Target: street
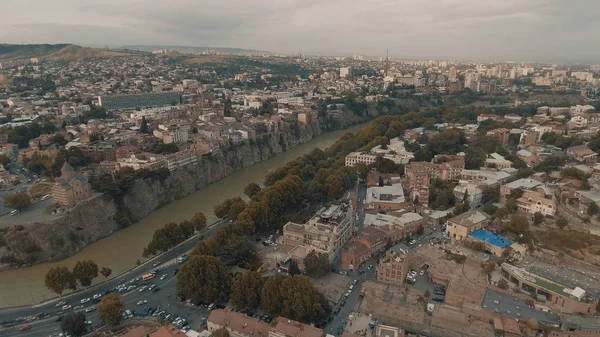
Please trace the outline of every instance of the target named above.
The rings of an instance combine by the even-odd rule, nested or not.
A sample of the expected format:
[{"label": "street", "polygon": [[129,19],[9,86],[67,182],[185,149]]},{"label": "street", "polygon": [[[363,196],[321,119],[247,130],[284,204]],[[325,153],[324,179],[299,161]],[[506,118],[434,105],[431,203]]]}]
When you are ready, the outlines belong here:
[{"label": "street", "polygon": [[[186,319],[192,329],[197,328],[208,315],[208,311],[199,307],[188,306],[176,299],[175,290],[176,278],[173,272],[181,266],[176,262],[176,258],[182,254],[191,251],[200,239],[196,236],[170,251],[153,260],[149,261],[136,269],[97,285],[71,295],[64,296],[61,300],[74,308],[81,305],[81,299],[92,298],[94,294],[103,294],[117,287],[121,283],[129,284],[131,280],[151,271],[157,268],[160,270],[155,278],[148,281],[147,285],[155,284],[160,290],[154,293],[147,291],[140,292],[141,281],[137,282],[137,287],[129,292],[121,294],[125,308],[139,312],[146,308],[157,307]],[[14,323],[8,327],[0,327],[0,336],[45,336],[60,333],[60,323],[54,320],[62,313],[54,306],[59,300],[57,298],[49,302],[34,306],[0,309],[0,323],[10,320],[14,321],[28,317],[35,316],[41,313],[46,313],[51,316],[37,321]],[[223,222],[219,222],[209,226],[207,231],[203,233],[205,237],[211,236],[214,232]],[[86,314],[86,319],[91,321],[95,324],[99,323],[99,319],[95,311]],[[83,311],[88,307],[96,305],[92,300],[76,310]],[[18,330],[25,325],[30,325],[32,329],[22,332]],[[145,304],[138,306],[137,302],[141,300],[148,300]],[[157,266],[152,266],[158,261],[163,261]],[[160,280],[161,275],[167,275],[164,280]]]}]

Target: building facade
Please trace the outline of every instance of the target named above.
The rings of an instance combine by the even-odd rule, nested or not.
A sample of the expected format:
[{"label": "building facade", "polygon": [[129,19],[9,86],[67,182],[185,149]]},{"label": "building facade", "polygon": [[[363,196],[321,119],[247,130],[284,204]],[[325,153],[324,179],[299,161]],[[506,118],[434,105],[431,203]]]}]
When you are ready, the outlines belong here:
[{"label": "building facade", "polygon": [[377,276],[377,281],[383,283],[397,285],[401,285],[403,284],[408,271],[408,256],[401,252],[395,252],[391,250],[388,250],[385,257],[379,262],[376,268]]},{"label": "building facade", "polygon": [[81,201],[91,197],[92,193],[91,186],[87,179],[83,175],[76,173],[72,166],[71,166],[65,161],[61,170],[61,177],[58,178],[52,189],[52,194],[54,201],[67,208],[71,208]]},{"label": "building facade", "polygon": [[485,213],[475,210],[473,210],[454,217],[447,220],[446,229],[448,236],[454,239],[459,240],[465,239],[471,232],[478,229],[482,229],[488,222],[489,218]]}]

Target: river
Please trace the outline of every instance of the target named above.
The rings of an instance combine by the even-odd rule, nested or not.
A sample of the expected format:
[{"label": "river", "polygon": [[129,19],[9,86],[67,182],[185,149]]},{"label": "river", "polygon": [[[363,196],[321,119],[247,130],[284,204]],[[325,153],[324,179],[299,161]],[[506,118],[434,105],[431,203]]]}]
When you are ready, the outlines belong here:
[{"label": "river", "polygon": [[[55,295],[45,288],[44,281],[45,274],[50,268],[61,265],[72,268],[78,260],[93,260],[100,267],[106,266],[112,269],[112,276],[117,275],[135,266],[136,260],[140,258],[143,249],[149,242],[154,231],[170,221],[178,222],[189,218],[197,212],[203,212],[207,216],[209,224],[216,220],[213,211],[214,206],[226,198],[243,195],[243,191],[246,185],[251,182],[262,183],[267,171],[283,166],[287,162],[316,148],[325,148],[331,145],[346,132],[353,132],[365,127],[366,123],[341,130],[327,133],[308,142],[295,147],[268,160],[236,172],[221,180],[205,187],[183,199],[178,200],[155,211],[140,221],[125,229],[119,231],[86,247],[78,254],[56,263],[45,263],[21,269],[9,270],[0,272],[0,307],[23,305],[42,301]],[[95,280],[100,280],[104,278],[100,276]]]}]

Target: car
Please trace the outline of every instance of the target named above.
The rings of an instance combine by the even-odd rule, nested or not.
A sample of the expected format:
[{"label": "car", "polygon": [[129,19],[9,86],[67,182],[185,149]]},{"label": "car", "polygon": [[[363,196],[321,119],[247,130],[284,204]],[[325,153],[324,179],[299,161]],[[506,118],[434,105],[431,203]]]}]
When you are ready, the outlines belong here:
[{"label": "car", "polygon": [[342,307],[346,304],[346,300],[345,299],[341,301],[340,306]]},{"label": "car", "polygon": [[176,275],[177,274],[179,269],[177,267],[175,270],[174,268],[173,275]]},{"label": "car", "polygon": [[55,307],[60,307],[66,305],[66,301],[61,301],[57,303],[56,302]]},{"label": "car", "polygon": [[82,305],[78,305],[74,307],[73,310],[78,310],[83,308],[85,306]]},{"label": "car", "polygon": [[86,321],[85,322],[86,325],[91,325],[92,323],[92,321],[90,320],[88,320]]},{"label": "car", "polygon": [[125,311],[125,313],[128,319],[129,318],[133,317],[133,315],[132,311],[128,309],[128,310]]},{"label": "car", "polygon": [[167,274],[163,274],[160,278],[160,280],[163,280],[167,278]]},{"label": "car", "polygon": [[339,314],[339,313],[341,309],[340,307],[339,307],[335,309],[333,313],[335,315]]},{"label": "car", "polygon": [[419,273],[420,276],[423,276],[425,274],[425,270],[421,270]]},{"label": "car", "polygon": [[161,263],[162,262],[158,261],[154,263],[153,262],[153,267],[156,267],[160,265]]},{"label": "car", "polygon": [[145,286],[143,286],[139,288],[139,292],[142,292],[146,290],[147,286],[143,285]]},{"label": "car", "polygon": [[84,304],[90,301],[91,299],[89,298],[85,298],[81,300],[80,303],[83,304]]},{"label": "car", "polygon": [[21,331],[26,331],[31,329],[31,326],[29,325],[25,325],[23,326],[18,330]]},{"label": "car", "polygon": [[354,279],[353,281],[353,285],[356,285],[357,283],[357,279]]},{"label": "car", "polygon": [[157,288],[159,287],[155,288],[151,291],[154,293],[155,293],[161,290],[161,288]]},{"label": "car", "polygon": [[85,309],[86,314],[87,313],[92,312],[96,310],[96,307],[95,306],[91,306]]},{"label": "car", "polygon": [[71,305],[65,305],[61,307],[61,310],[64,311],[68,310],[72,308]]},{"label": "car", "polygon": [[15,215],[19,214],[19,210],[15,210],[11,211],[9,215],[11,216],[15,216]]},{"label": "car", "polygon": [[349,287],[349,291],[352,291],[354,286],[355,285],[350,285]]},{"label": "car", "polygon": [[371,270],[373,267],[373,265],[369,265],[368,268],[368,270]]},{"label": "car", "polygon": [[102,297],[102,294],[96,294],[91,297],[95,300],[96,299],[98,299]]},{"label": "car", "polygon": [[411,245],[414,245],[416,242],[416,240],[412,240],[408,243]]},{"label": "car", "polygon": [[54,322],[58,322],[63,321],[61,320],[65,317],[63,316],[58,316],[54,321]]},{"label": "car", "polygon": [[139,306],[147,303],[147,300],[141,300],[137,302],[138,307]]}]

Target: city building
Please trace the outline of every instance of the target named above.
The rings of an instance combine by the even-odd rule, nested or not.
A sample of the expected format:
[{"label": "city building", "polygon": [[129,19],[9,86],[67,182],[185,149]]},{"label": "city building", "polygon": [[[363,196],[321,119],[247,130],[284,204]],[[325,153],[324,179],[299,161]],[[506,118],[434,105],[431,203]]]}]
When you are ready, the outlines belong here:
[{"label": "city building", "polygon": [[471,208],[475,208],[482,205],[483,193],[482,189],[481,189],[475,184],[469,183],[465,181],[460,181],[458,185],[453,189],[453,194],[458,201],[464,201],[466,196],[466,200],[469,204]]},{"label": "city building", "polygon": [[552,194],[547,195],[541,190],[527,190],[529,191],[524,191],[523,195],[517,199],[517,205],[519,210],[526,212],[530,214],[540,213],[546,216],[555,216],[557,208],[557,204],[555,199]]},{"label": "city building", "polygon": [[468,234],[467,240],[478,242],[482,243],[487,251],[491,252],[495,255],[500,257],[505,250],[512,245],[512,241],[502,235],[496,234],[484,229],[477,229]]},{"label": "city building", "polygon": [[361,264],[378,252],[384,249],[388,239],[386,233],[373,226],[368,226],[363,230],[362,235],[352,238],[342,252],[341,259],[341,268],[351,270],[360,267]]},{"label": "city building", "polygon": [[376,268],[377,281],[383,283],[397,285],[402,285],[406,277],[408,270],[408,256],[402,252],[397,252],[391,249],[386,252],[385,257],[380,260]]},{"label": "city building", "polygon": [[497,153],[491,153],[487,159],[486,158],[485,165],[488,167],[496,168],[496,169],[500,170],[512,167],[512,162],[508,160],[507,160],[501,155]]},{"label": "city building", "polygon": [[363,163],[366,165],[370,165],[375,163],[377,156],[373,154],[362,152],[352,152],[345,157],[345,166],[349,166],[352,167],[359,163]]},{"label": "city building", "polygon": [[365,210],[390,211],[401,209],[404,205],[405,201],[403,187],[401,183],[397,183],[389,186],[376,186],[368,187],[367,190],[364,206]]},{"label": "city building", "polygon": [[242,313],[217,309],[212,311],[207,319],[207,330],[211,333],[219,329],[224,328],[228,331],[231,337],[324,337],[323,330],[283,317],[278,317],[270,324],[257,318],[250,317]]},{"label": "city building", "polygon": [[466,238],[468,234],[478,229],[482,229],[489,222],[489,217],[484,213],[477,210],[473,210],[454,217],[447,220],[446,225],[446,229],[448,236],[454,239],[461,240]]},{"label": "city building", "polygon": [[166,106],[177,104],[181,104],[181,93],[176,91],[167,91],[163,92],[158,92],[135,94],[120,95],[98,96],[98,105],[103,107],[107,110],[122,110],[140,108],[146,108]]},{"label": "city building", "polygon": [[531,190],[535,188],[539,187],[543,185],[540,181],[534,179],[528,178],[522,178],[517,180],[516,180],[507,184],[502,185],[500,189],[500,194],[502,202],[503,201],[510,197],[512,191],[516,189],[523,190]]},{"label": "city building", "polygon": [[76,173],[72,166],[65,161],[61,169],[61,177],[57,179],[52,189],[52,194],[54,201],[67,208],[71,208],[81,201],[90,198],[92,195],[92,191],[91,186],[86,177],[80,174]]},{"label": "city building", "polygon": [[506,128],[497,128],[499,129],[494,129],[487,132],[487,135],[495,137],[498,141],[499,144],[505,146],[508,142],[510,134],[510,130]]},{"label": "city building", "polygon": [[351,77],[351,68],[347,67],[343,67],[341,68],[340,69],[340,78],[347,78]]},{"label": "city building", "polygon": [[589,293],[577,284],[577,280],[572,281],[564,279],[555,276],[550,279],[526,269],[514,266],[504,262],[501,266],[501,274],[511,287],[517,288],[521,291],[532,295],[538,300],[541,300],[563,312],[570,313],[577,313],[585,315],[593,315],[596,311],[599,299],[597,291]]},{"label": "city building", "polygon": [[587,145],[580,145],[572,147],[567,149],[567,155],[571,156],[576,160],[583,163],[594,163],[597,157],[597,153],[588,148]]},{"label": "city building", "polygon": [[348,240],[352,237],[353,229],[352,212],[350,208],[347,204],[342,203],[338,205],[333,205],[320,209],[309,221],[304,224],[300,224],[289,222],[283,227],[283,238],[284,244],[291,246],[304,246],[307,253],[313,250],[318,252],[327,254],[331,262]]}]

